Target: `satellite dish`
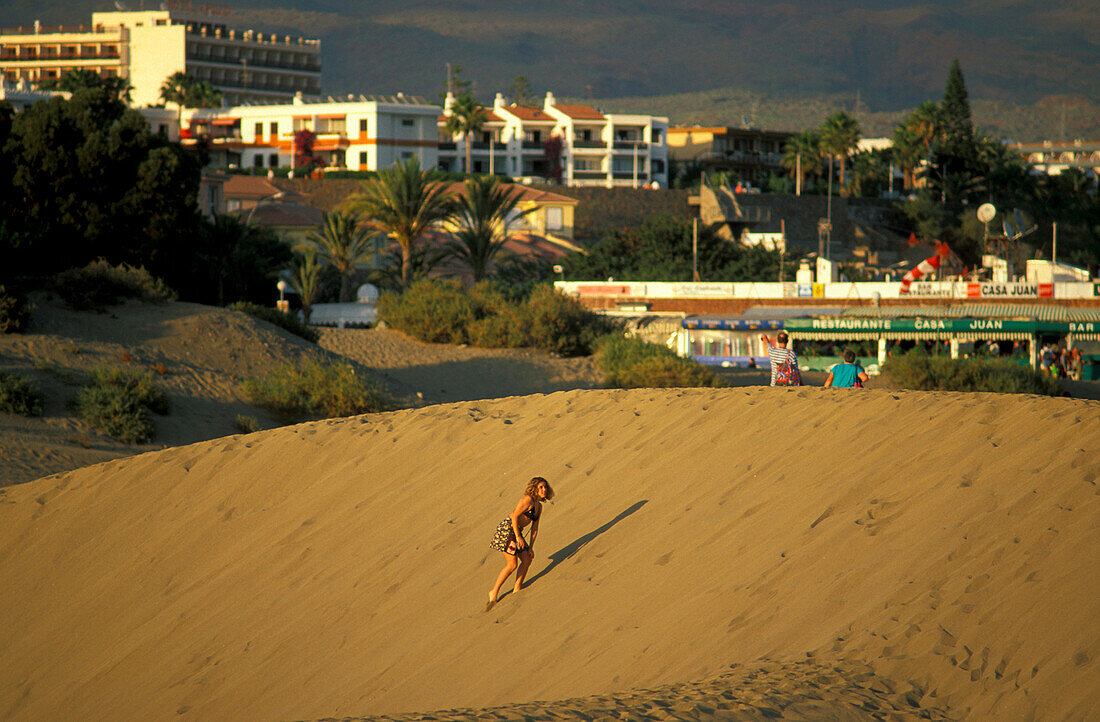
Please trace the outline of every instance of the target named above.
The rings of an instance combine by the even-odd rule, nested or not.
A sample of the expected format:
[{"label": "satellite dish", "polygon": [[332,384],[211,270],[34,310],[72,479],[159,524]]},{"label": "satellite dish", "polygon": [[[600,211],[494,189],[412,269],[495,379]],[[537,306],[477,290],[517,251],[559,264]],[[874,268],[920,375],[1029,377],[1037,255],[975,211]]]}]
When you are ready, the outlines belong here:
[{"label": "satellite dish", "polygon": [[360,286],[357,290],[357,302],[374,304],[378,300],[380,295],[379,290],[375,285],[368,283]]},{"label": "satellite dish", "polygon": [[1036,230],[1037,226],[1033,223],[1028,228],[1028,223],[1024,214],[1020,209],[1016,208],[1013,212],[1016,225],[1017,228],[1021,237],[1028,235]]},{"label": "satellite dish", "polygon": [[978,220],[984,223],[988,223],[993,220],[996,214],[996,208],[990,203],[983,203],[977,210],[977,216]]}]

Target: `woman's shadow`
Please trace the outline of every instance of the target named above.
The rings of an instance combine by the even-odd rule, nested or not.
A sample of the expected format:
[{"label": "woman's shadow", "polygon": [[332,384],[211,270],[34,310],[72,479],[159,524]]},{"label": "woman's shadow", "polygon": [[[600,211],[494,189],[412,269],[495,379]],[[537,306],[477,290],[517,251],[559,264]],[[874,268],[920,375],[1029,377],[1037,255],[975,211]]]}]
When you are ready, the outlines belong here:
[{"label": "woman's shadow", "polygon": [[527,580],[525,586],[529,586],[552,571],[557,565],[570,558],[588,543],[624,519],[637,511],[646,504],[648,500],[640,500],[621,512],[614,518],[596,529],[580,537],[566,546],[549,555],[550,563],[542,569],[533,577]]}]

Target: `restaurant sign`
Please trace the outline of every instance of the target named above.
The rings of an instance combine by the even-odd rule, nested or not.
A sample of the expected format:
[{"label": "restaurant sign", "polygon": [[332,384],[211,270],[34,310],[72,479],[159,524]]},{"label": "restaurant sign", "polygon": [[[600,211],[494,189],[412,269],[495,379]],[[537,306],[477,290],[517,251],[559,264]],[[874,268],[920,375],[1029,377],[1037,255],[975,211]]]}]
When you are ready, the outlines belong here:
[{"label": "restaurant sign", "polygon": [[1037,322],[1029,320],[992,319],[978,318],[918,318],[896,319],[872,318],[822,318],[820,319],[791,319],[785,322],[785,328],[792,331],[816,331],[866,333],[909,333],[916,332],[968,334],[986,332],[1036,332]]}]

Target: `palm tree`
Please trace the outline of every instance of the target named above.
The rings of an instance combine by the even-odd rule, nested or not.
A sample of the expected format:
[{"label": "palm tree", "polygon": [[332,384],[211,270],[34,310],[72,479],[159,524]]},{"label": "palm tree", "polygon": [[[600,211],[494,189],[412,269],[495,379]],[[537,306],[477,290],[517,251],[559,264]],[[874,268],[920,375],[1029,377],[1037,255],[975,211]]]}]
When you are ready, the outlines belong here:
[{"label": "palm tree", "polygon": [[902,121],[902,125],[911,131],[923,147],[926,159],[930,154],[937,144],[943,140],[944,130],[942,114],[938,105],[931,101],[924,101]]},{"label": "palm tree", "polygon": [[335,269],[341,275],[340,302],[351,301],[350,290],[351,280],[355,273],[377,250],[373,242],[374,234],[357,227],[357,220],[354,214],[337,212],[323,214],[320,232],[310,232],[306,243],[299,246],[297,250],[304,251],[310,250],[316,253],[320,258]]},{"label": "palm tree", "polygon": [[219,107],[222,102],[222,93],[218,90],[208,81],[194,81],[187,90],[184,101],[184,103],[187,107],[200,108],[206,108]]},{"label": "palm tree", "polygon": [[165,103],[173,103],[177,105],[177,123],[180,124],[182,111],[189,90],[194,81],[181,70],[170,75],[162,84],[159,91],[160,97]]},{"label": "palm tree", "polygon": [[796,179],[799,195],[804,183],[804,179],[806,175],[817,163],[821,156],[819,139],[816,133],[810,129],[790,138],[785,145],[782,164],[790,170],[792,178]]},{"label": "palm tree", "polygon": [[892,140],[893,144],[894,158],[898,165],[902,170],[904,178],[904,185],[906,189],[912,188],[915,180],[915,172],[920,163],[926,156],[921,140],[916,131],[903,123],[898,125],[894,131]]},{"label": "palm tree", "polygon": [[177,105],[177,122],[182,131],[182,111],[183,107],[194,108],[202,108],[219,107],[222,102],[222,94],[210,82],[196,80],[182,71],[178,71],[169,76],[162,84],[160,90],[160,97],[166,103],[173,103]]},{"label": "palm tree", "polygon": [[857,120],[842,110],[826,119],[820,131],[820,141],[822,150],[840,162],[839,181],[842,187],[845,182],[845,170],[847,157],[857,148],[861,133]]},{"label": "palm tree", "polygon": [[507,187],[492,176],[482,176],[466,180],[463,194],[455,202],[455,213],[459,228],[453,235],[454,240],[446,245],[447,253],[471,269],[475,283],[485,279],[494,258],[507,239],[509,223],[531,211],[516,213],[515,209],[523,192]]},{"label": "palm tree", "polygon": [[467,174],[471,173],[471,145],[470,136],[480,130],[486,121],[485,110],[476,100],[472,93],[467,91],[462,93],[455,98],[446,121],[445,127],[448,132],[453,134],[457,133],[463,137],[466,149],[466,162],[464,170]]},{"label": "palm tree", "polygon": [[402,252],[401,277],[402,285],[406,288],[412,279],[412,257],[415,246],[432,225],[449,217],[452,211],[451,201],[447,198],[443,184],[431,180],[428,172],[422,170],[417,157],[413,156],[403,164],[397,163],[363,185],[363,192],[349,197],[344,203],[345,209],[360,213],[366,223],[376,229],[385,233],[398,243]]},{"label": "palm tree", "polygon": [[298,262],[294,269],[290,280],[292,288],[297,292],[301,301],[304,321],[307,325],[310,321],[313,303],[319,290],[321,265],[318,259],[316,250],[311,247],[305,247],[300,250],[298,256]]}]

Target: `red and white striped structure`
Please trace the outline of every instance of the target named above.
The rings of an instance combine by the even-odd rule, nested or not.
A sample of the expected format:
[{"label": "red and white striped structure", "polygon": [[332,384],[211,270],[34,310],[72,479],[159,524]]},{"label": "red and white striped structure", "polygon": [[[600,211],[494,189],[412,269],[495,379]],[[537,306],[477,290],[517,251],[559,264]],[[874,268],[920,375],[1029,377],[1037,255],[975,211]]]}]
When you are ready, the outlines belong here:
[{"label": "red and white striped structure", "polygon": [[903,295],[908,294],[911,283],[940,268],[942,261],[950,252],[949,246],[939,241],[936,254],[918,264],[915,268],[910,270],[902,279],[899,293]]}]

